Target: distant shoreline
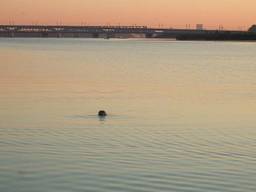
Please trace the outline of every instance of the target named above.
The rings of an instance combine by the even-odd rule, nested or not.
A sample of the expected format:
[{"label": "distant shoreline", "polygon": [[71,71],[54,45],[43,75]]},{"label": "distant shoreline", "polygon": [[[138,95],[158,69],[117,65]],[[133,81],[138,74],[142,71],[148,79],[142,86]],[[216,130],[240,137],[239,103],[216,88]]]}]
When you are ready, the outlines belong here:
[{"label": "distant shoreline", "polygon": [[102,38],[98,38],[82,37],[84,38],[78,37],[60,37],[62,38],[56,37],[38,37],[32,36],[20,37],[11,37],[1,36],[0,34],[0,39],[90,39],[115,40],[141,40],[160,41],[177,41],[183,42],[188,41],[207,42],[212,42],[216,41],[221,42],[256,42],[256,39],[238,39],[240,38],[234,39],[206,39],[188,38],[181,39],[167,38],[107,38],[109,39]]},{"label": "distant shoreline", "polygon": [[145,26],[57,26],[17,25],[0,25],[0,37],[5,38],[86,38],[119,39],[130,39],[134,38],[153,39],[174,39],[180,41],[256,41],[256,35],[255,26],[251,27],[248,31],[239,31],[217,30],[193,29],[182,29],[160,28],[149,28]]}]

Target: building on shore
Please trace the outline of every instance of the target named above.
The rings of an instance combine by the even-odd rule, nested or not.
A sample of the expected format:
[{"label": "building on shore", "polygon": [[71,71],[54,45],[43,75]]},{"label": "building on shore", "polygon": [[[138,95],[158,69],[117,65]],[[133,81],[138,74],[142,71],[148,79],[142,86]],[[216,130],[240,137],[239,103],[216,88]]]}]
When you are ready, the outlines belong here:
[{"label": "building on shore", "polygon": [[256,25],[252,25],[249,29],[249,32],[256,32]]}]

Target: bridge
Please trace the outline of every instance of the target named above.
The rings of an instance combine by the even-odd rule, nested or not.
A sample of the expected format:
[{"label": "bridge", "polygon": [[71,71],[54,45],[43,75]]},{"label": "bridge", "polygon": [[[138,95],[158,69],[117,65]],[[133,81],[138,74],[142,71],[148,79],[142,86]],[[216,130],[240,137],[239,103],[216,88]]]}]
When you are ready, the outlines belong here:
[{"label": "bridge", "polygon": [[179,40],[256,40],[256,31],[241,31],[219,30],[206,30],[184,29],[162,28],[152,28],[145,26],[80,26],[40,25],[0,25],[0,37],[20,37],[29,38],[33,37],[38,38],[99,38],[130,38],[134,37],[153,38],[171,38]]},{"label": "bridge", "polygon": [[163,29],[165,28],[149,28],[146,26],[55,26],[33,25],[0,25],[0,34],[5,35],[9,37],[35,36],[42,37],[84,37],[88,36],[97,37],[111,37],[119,34],[129,34],[145,35],[145,37],[156,37],[163,34],[171,34],[175,38],[176,34],[185,33],[192,30]]}]

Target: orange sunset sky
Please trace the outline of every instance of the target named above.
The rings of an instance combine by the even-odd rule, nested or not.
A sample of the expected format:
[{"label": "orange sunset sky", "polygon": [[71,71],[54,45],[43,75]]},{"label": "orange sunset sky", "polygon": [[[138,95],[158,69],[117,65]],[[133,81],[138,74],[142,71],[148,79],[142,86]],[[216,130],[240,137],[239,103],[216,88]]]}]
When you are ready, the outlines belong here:
[{"label": "orange sunset sky", "polygon": [[256,0],[0,0],[0,11],[1,15],[0,20],[0,24],[66,24],[71,25],[75,24],[100,25],[136,25],[141,25],[171,27],[184,27],[189,23],[192,29],[196,23],[202,23],[207,28],[217,28],[221,25],[228,29],[246,29],[256,22]]}]

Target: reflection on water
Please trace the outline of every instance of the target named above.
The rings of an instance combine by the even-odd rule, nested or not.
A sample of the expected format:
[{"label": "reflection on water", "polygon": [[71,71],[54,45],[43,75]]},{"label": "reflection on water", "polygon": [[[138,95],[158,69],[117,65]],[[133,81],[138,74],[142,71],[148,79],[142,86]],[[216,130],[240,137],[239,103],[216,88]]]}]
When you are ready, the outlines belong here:
[{"label": "reflection on water", "polygon": [[105,122],[107,117],[105,117],[99,116],[98,119],[99,117],[99,121],[104,122]]},{"label": "reflection on water", "polygon": [[[255,191],[256,169],[256,128],[256,75],[256,47],[254,43],[213,42],[186,42],[130,40],[38,39],[0,39],[0,191],[132,191]],[[110,114],[104,119],[99,118],[97,112],[103,108]]]}]

